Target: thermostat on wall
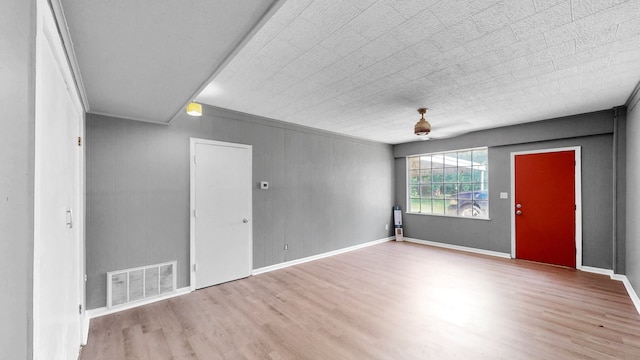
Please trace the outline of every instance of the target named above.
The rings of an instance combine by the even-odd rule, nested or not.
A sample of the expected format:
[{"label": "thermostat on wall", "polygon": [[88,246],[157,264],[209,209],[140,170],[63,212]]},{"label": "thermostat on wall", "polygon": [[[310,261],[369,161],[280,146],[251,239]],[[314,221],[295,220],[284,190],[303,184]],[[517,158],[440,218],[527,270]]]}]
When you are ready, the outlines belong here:
[{"label": "thermostat on wall", "polygon": [[264,181],[263,180],[260,184],[260,188],[263,189],[268,189],[269,185],[268,182]]}]

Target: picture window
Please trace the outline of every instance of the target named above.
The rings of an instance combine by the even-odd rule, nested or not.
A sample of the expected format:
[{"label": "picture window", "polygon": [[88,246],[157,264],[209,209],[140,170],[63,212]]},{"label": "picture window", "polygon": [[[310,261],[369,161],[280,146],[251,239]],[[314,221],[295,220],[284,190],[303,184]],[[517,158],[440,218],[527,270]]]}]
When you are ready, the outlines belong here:
[{"label": "picture window", "polygon": [[488,148],[471,149],[419,155],[407,157],[408,169],[408,201],[407,208],[410,213],[463,217],[488,218],[489,201],[488,192],[489,179],[488,166]]}]

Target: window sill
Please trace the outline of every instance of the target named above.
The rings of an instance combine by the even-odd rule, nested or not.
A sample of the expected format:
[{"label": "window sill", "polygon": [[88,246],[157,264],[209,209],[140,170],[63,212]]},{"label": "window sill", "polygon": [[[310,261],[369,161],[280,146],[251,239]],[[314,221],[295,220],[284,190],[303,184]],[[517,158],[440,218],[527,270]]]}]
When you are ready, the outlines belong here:
[{"label": "window sill", "polygon": [[405,212],[405,214],[410,215],[428,216],[441,217],[448,218],[461,219],[476,220],[489,221],[492,219],[488,217],[471,217],[455,216],[443,214],[431,214],[423,213]]}]

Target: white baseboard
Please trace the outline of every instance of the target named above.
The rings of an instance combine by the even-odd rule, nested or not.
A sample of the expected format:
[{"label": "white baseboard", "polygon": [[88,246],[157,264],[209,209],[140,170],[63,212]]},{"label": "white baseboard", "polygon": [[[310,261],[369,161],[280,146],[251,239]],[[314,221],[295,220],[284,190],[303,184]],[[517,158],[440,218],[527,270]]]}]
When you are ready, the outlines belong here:
[{"label": "white baseboard", "polygon": [[118,312],[153,303],[175,297],[183,295],[191,292],[190,287],[185,287],[178,289],[174,292],[160,296],[155,297],[132,303],[128,303],[128,304],[111,308],[104,307],[88,310],[86,312],[86,316],[91,319]]},{"label": "white baseboard", "polygon": [[361,244],[356,245],[349,247],[328,252],[307,257],[284,262],[252,270],[252,275],[256,275],[304,263],[352,251],[366,247],[386,242],[395,239],[395,237],[389,237],[381,239],[372,241]]},{"label": "white baseboard", "polygon": [[578,270],[598,274],[610,276],[612,279],[614,274],[613,270],[587,266],[583,266],[579,268],[578,269]]},{"label": "white baseboard", "polygon": [[628,283],[628,277],[627,279],[626,275],[618,274],[612,274],[611,277],[611,279],[623,282],[627,281]]},{"label": "white baseboard", "polygon": [[168,294],[120,306],[111,308],[104,307],[88,310],[85,313],[83,321],[83,345],[87,344],[90,324],[90,320],[99,317],[142,306],[175,297],[187,294],[191,292],[191,290],[189,286],[175,290],[177,291]]},{"label": "white baseboard", "polygon": [[403,240],[409,242],[431,246],[462,251],[467,252],[497,257],[510,259],[511,257],[510,253],[505,253],[487,250],[455,245],[443,243],[417,239],[404,237]]}]

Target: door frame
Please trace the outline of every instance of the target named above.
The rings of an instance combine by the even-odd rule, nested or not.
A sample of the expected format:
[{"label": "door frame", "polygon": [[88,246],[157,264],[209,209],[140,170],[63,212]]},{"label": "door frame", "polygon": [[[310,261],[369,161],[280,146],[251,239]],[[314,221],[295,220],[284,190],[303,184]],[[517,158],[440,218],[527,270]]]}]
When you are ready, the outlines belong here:
[{"label": "door frame", "polygon": [[582,219],[581,162],[581,146],[573,146],[567,147],[534,150],[511,152],[510,155],[511,199],[510,203],[511,229],[511,258],[516,259],[516,253],[515,208],[515,157],[519,155],[526,155],[547,153],[567,151],[574,151],[575,167],[575,174],[574,178],[575,182],[575,202],[576,206],[575,217],[575,237],[576,259],[576,269],[582,269]]},{"label": "door frame", "polygon": [[[252,164],[252,145],[218,141],[191,137],[190,140],[190,155],[189,159],[190,165],[190,250],[190,263],[189,268],[190,278],[190,291],[196,291],[196,235],[195,231],[196,227],[196,194],[195,190],[196,178],[196,145],[210,145],[243,148],[249,151],[249,160]],[[253,225],[251,224],[249,231],[251,249],[249,254],[250,260],[250,264],[253,264]],[[249,210],[252,219],[253,217],[253,197],[250,193]],[[249,166],[249,181],[252,182],[252,166]],[[248,190],[252,192],[251,186]]]}]

